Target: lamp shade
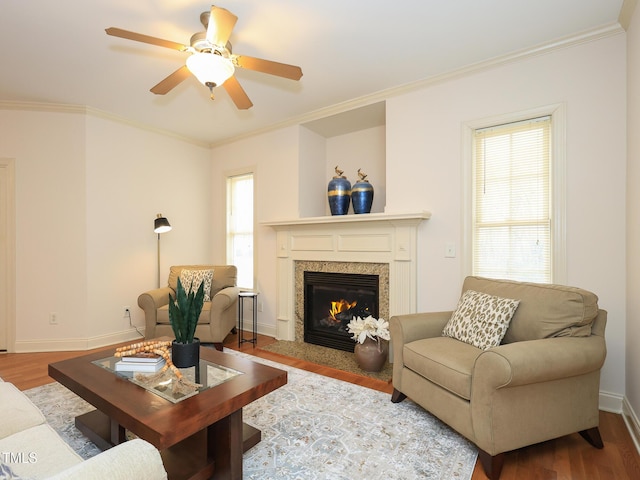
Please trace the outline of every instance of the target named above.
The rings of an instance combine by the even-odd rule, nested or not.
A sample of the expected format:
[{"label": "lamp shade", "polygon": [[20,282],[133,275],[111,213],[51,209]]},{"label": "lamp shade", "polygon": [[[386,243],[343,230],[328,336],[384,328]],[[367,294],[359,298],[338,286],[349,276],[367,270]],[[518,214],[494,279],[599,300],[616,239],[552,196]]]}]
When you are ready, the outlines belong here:
[{"label": "lamp shade", "polygon": [[165,233],[171,230],[172,228],[167,219],[167,218],[163,217],[162,214],[157,214],[157,217],[154,222],[154,232],[159,234],[161,233]]},{"label": "lamp shade", "polygon": [[208,86],[212,83],[214,87],[222,85],[227,79],[233,75],[234,71],[234,67],[232,61],[220,55],[206,52],[196,52],[186,59],[186,65],[193,75],[204,85]]}]

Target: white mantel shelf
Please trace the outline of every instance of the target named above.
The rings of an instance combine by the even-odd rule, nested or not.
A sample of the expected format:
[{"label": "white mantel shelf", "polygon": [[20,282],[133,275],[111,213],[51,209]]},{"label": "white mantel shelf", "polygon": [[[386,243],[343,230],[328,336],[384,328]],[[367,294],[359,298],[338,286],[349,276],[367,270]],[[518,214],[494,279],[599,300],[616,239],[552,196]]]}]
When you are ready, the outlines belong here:
[{"label": "white mantel shelf", "polygon": [[426,211],[411,213],[381,213],[359,214],[339,215],[333,216],[311,217],[287,220],[263,222],[261,224],[265,226],[269,226],[278,229],[289,229],[297,226],[320,225],[343,224],[362,224],[378,222],[389,223],[418,223],[431,217],[431,213]]}]

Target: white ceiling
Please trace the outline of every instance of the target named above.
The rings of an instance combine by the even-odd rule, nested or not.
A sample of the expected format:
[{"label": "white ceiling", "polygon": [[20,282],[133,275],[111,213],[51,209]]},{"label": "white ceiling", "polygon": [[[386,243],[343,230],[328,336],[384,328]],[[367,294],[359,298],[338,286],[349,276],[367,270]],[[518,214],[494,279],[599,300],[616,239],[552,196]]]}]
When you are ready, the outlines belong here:
[{"label": "white ceiling", "polygon": [[182,65],[188,54],[106,35],[104,29],[112,26],[186,44],[194,32],[203,30],[198,16],[212,4],[194,0],[4,0],[0,1],[0,101],[83,105],[138,123],[211,144],[273,126],[312,117],[323,110],[336,111],[335,106],[447,73],[476,63],[616,23],[624,0],[222,0],[216,5],[226,8],[239,17],[231,37],[233,52],[301,66],[304,76],[297,82],[237,68],[236,76],[255,105],[248,111],[238,111],[222,87],[215,90],[216,100],[210,101],[208,89],[191,77],[163,97],[148,92],[151,87]]}]

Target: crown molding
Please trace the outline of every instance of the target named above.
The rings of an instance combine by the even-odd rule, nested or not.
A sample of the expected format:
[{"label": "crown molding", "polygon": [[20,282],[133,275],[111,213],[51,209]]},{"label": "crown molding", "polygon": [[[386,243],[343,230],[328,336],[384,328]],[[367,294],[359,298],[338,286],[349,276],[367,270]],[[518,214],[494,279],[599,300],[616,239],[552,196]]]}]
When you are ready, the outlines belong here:
[{"label": "crown molding", "polygon": [[[231,143],[283,128],[298,125],[368,105],[454,79],[474,74],[489,69],[542,55],[625,33],[622,23],[614,22],[609,24],[548,42],[473,64],[442,74],[388,89],[323,108],[258,129],[212,143],[200,141],[138,122],[89,106],[24,102],[0,101],[0,110],[19,110],[81,114],[90,115],[170,137],[201,147],[212,148]],[[638,0],[625,0],[620,15],[620,21],[627,25]]]},{"label": "crown molding", "polygon": [[[565,49],[625,33],[620,23],[614,22],[609,24],[531,47],[462,67],[451,71],[414,82],[405,84],[327,107],[259,129],[213,143],[212,147],[220,146],[289,126],[298,125],[383,101],[390,98],[422,89],[454,79],[478,73],[485,70]],[[634,2],[638,0],[624,0],[628,2]]]},{"label": "crown molding", "polygon": [[210,143],[199,141],[189,137],[183,136],[167,130],[157,128],[102,110],[93,107],[81,105],[29,102],[7,101],[0,101],[0,110],[7,110],[30,111],[71,114],[81,114],[103,119],[118,123],[179,140],[188,143],[201,147],[207,148],[211,147]]},{"label": "crown molding", "polygon": [[80,105],[62,104],[31,102],[9,101],[0,101],[0,110],[36,111],[43,112],[63,113],[72,114],[88,114],[88,107]]}]

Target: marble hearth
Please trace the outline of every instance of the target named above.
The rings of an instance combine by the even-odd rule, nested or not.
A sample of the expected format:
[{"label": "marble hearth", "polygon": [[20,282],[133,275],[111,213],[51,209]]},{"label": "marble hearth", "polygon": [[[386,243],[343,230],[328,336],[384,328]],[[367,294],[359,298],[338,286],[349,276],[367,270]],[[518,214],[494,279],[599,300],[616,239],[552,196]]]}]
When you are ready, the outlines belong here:
[{"label": "marble hearth", "polygon": [[417,306],[417,232],[419,224],[430,217],[429,211],[406,214],[374,213],[370,214],[307,218],[285,221],[263,223],[277,231],[277,314],[276,337],[283,340],[303,341],[304,300],[303,277],[304,271],[351,273],[370,273],[380,276],[380,297],[379,301],[380,317],[388,319],[396,314],[415,313]]}]

